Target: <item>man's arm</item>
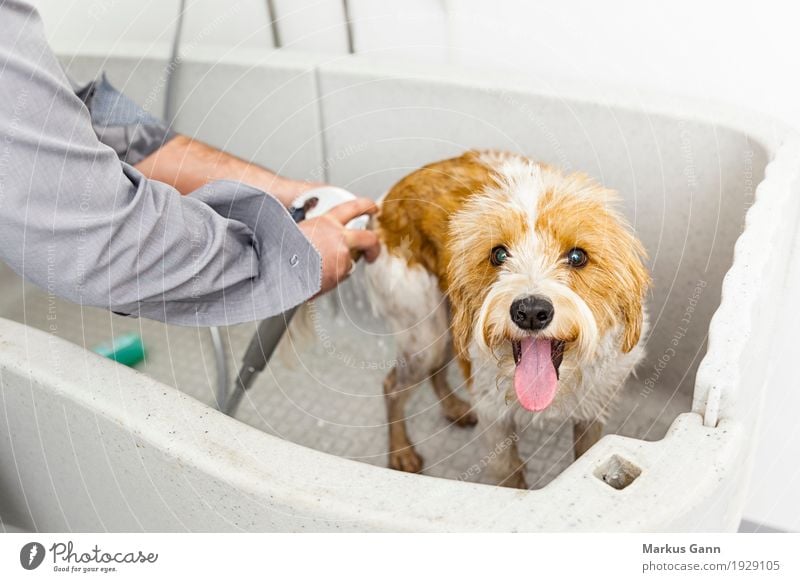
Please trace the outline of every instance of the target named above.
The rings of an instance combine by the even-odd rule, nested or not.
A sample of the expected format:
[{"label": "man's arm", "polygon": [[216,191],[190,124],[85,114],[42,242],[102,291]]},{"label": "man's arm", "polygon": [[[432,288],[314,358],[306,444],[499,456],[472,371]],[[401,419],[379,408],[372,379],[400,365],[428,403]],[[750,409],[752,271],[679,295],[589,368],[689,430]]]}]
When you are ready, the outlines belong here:
[{"label": "man's arm", "polygon": [[[27,3],[5,0],[0,5],[3,33],[0,37],[0,69],[4,72],[0,90],[0,134],[5,136],[0,153],[0,256],[18,273],[42,287],[83,305],[93,305],[179,324],[214,325],[261,319],[285,310],[319,292],[323,275],[320,253],[294,223],[281,203],[256,188],[233,182],[214,182],[183,198],[169,185],[148,179],[132,167],[119,162],[114,151],[98,142],[84,104],[74,93],[45,40],[38,14]],[[334,256],[342,256],[341,247],[347,244],[343,228],[324,223],[337,231]]]},{"label": "man's arm", "polygon": [[[324,185],[292,180],[182,135],[177,135],[137,164],[136,168],[149,178],[170,184],[183,194],[187,195],[210,183],[220,180],[232,180],[253,186],[271,194],[287,207],[305,191]],[[322,255],[321,293],[331,290],[350,274],[352,262],[352,251],[360,251],[368,262],[374,261],[380,251],[377,236],[373,231],[347,231],[344,227],[349,221],[363,214],[376,212],[375,203],[365,199],[358,199],[332,211],[327,215],[301,222],[299,228]]]},{"label": "man's arm", "polygon": [[[312,188],[324,185],[288,179],[200,142],[174,132],[162,121],[146,113],[134,102],[114,88],[103,74],[99,79],[80,89],[77,94],[89,109],[94,129],[100,141],[113,148],[120,159],[131,163],[148,178],[168,183],[183,194],[189,194],[217,180],[232,180],[247,184],[268,192],[280,200],[287,207],[301,194]],[[349,232],[344,227],[351,218],[377,210],[373,202],[361,199],[323,217],[303,221],[299,227],[322,256],[321,293],[329,291],[350,274],[352,262],[351,251],[359,251],[369,261],[374,260],[380,250],[377,236],[373,231]]]},{"label": "man's arm", "polygon": [[178,135],[134,166],[148,178],[170,184],[183,194],[188,194],[211,182],[219,180],[231,180],[248,184],[273,195],[287,207],[299,196],[306,191],[322,184],[292,180],[278,175],[268,170],[183,135]]}]

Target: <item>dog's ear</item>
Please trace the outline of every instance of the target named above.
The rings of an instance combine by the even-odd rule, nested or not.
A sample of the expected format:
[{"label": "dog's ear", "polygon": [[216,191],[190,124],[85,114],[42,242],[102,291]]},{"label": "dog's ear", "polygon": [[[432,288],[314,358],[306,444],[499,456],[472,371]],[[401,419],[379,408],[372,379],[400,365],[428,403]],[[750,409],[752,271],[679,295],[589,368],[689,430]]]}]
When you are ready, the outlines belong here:
[{"label": "dog's ear", "polygon": [[642,261],[645,252],[637,242],[632,250],[631,256],[628,262],[628,275],[625,282],[626,291],[622,296],[621,308],[623,325],[622,346],[623,352],[628,353],[638,344],[642,334],[644,315],[644,302],[646,293],[651,281],[649,274]]},{"label": "dog's ear", "polygon": [[468,354],[469,344],[473,333],[472,324],[472,315],[467,308],[467,301],[459,289],[452,289],[449,294],[451,334],[455,354],[459,358],[469,359]]},{"label": "dog's ear", "polygon": [[643,322],[642,301],[640,300],[636,306],[634,302],[630,302],[623,307],[624,331],[622,339],[622,350],[626,353],[630,352],[639,342],[641,335]]}]

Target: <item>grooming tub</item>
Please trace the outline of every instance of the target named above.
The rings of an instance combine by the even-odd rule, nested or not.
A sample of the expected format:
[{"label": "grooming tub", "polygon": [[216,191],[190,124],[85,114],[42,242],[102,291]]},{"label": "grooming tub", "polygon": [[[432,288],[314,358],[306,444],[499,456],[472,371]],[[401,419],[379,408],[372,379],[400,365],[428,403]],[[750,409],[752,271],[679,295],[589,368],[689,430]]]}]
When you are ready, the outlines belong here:
[{"label": "grooming tub", "polygon": [[[426,462],[426,475],[403,474],[385,468],[387,442],[380,382],[392,364],[392,339],[368,313],[355,283],[341,289],[339,309],[315,304],[310,319],[319,341],[307,348],[286,346],[248,394],[236,419],[213,410],[213,356],[204,331],[128,319],[63,303],[3,270],[0,280],[0,446],[0,517],[3,523],[30,530],[217,531],[221,530],[560,531],[681,531],[736,530],[750,475],[763,393],[770,388],[770,358],[786,277],[785,252],[795,241],[800,199],[800,147],[793,131],[748,112],[645,93],[545,79],[524,81],[510,75],[376,62],[350,56],[333,61],[283,52],[208,54],[195,50],[177,68],[171,107],[179,130],[294,177],[326,181],[376,199],[394,182],[420,165],[474,148],[507,148],[570,170],[583,170],[621,193],[626,214],[646,246],[655,284],[648,301],[651,325],[646,359],[624,388],[606,436],[577,462],[572,462],[569,426],[551,426],[522,433],[521,448],[534,490],[521,491],[487,485],[484,465],[491,452],[480,440],[481,427],[463,429],[446,424],[429,388],[422,388],[409,405],[409,430]],[[76,77],[86,79],[105,68],[113,84],[163,114],[163,60],[63,55],[64,64]],[[139,373],[93,355],[84,347],[129,329],[143,334],[150,358]],[[255,325],[223,329],[231,365],[235,368]],[[464,383],[453,369],[452,383]]]}]

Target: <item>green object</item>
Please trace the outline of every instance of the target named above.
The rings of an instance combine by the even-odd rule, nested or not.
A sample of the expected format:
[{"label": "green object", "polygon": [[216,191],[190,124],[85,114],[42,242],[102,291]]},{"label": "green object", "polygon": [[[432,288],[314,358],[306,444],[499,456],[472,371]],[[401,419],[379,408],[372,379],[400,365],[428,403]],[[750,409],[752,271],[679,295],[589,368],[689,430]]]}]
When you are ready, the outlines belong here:
[{"label": "green object", "polygon": [[145,356],[145,349],[141,338],[138,334],[132,333],[128,333],[117,337],[108,342],[99,345],[92,348],[92,351],[100,355],[116,361],[127,366],[132,366],[144,360]]}]

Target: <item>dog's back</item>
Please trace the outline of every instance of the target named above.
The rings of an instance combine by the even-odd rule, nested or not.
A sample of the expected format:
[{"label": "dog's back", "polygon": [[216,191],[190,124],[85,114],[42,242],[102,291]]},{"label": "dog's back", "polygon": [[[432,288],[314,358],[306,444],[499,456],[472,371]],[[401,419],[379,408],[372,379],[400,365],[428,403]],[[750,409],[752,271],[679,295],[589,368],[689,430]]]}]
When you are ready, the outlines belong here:
[{"label": "dog's back", "polygon": [[446,366],[453,357],[448,303],[446,297],[447,282],[440,274],[451,257],[447,242],[449,218],[463,206],[464,201],[483,186],[489,177],[489,168],[479,161],[479,153],[469,152],[460,157],[430,164],[410,174],[395,185],[382,200],[380,214],[371,226],[379,232],[382,248],[379,258],[365,269],[367,289],[374,312],[384,321],[397,347],[397,358],[384,383],[389,425],[389,464],[392,468],[413,472],[421,471],[423,462],[409,442],[404,426],[404,406],[414,387],[429,378],[440,401],[446,418],[461,426],[475,424],[476,418],[468,404],[453,394],[446,380]]},{"label": "dog's back", "polygon": [[[468,152],[459,157],[437,162],[425,166],[405,177],[390,190],[381,202],[381,211],[376,223],[382,243],[390,254],[405,259],[410,266],[421,265],[430,273],[444,273],[446,262],[450,260],[447,242],[449,217],[461,208],[466,199],[481,189],[489,181],[490,169],[480,158],[480,152]],[[445,281],[441,281],[440,286],[444,289]]]}]

